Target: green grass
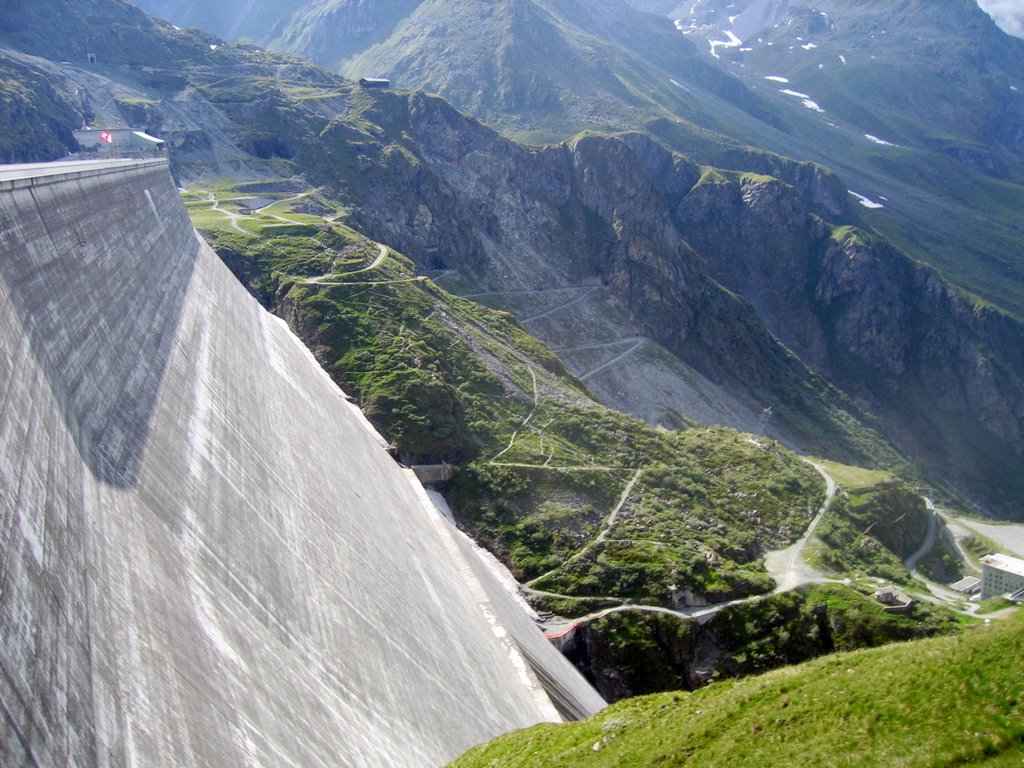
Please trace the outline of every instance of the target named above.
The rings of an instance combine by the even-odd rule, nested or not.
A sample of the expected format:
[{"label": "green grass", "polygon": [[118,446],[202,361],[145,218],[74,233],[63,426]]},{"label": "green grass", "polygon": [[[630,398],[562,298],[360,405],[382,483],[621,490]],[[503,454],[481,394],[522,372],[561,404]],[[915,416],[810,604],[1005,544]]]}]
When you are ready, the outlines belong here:
[{"label": "green grass", "polygon": [[989,598],[980,602],[975,613],[979,616],[983,616],[1003,610],[1013,605],[1001,596],[997,596]]},{"label": "green grass", "polygon": [[978,627],[959,635],[836,655],[740,681],[722,681],[694,693],[669,693],[623,701],[585,722],[559,726],[544,725],[511,734],[471,751],[451,764],[455,768],[548,768],[552,766],[607,768],[694,766],[724,768],[744,766],[899,766],[909,768],[981,764],[997,766],[1021,765],[1024,760],[1024,696],[1017,662],[1024,654],[1024,622],[1020,616],[1002,623]]},{"label": "green grass", "polygon": [[882,484],[894,482],[896,478],[889,472],[885,470],[871,469],[846,465],[838,462],[822,459],[816,460],[824,466],[829,475],[840,485],[849,490],[872,488]]},{"label": "green grass", "polygon": [[646,450],[647,460],[605,541],[532,585],[539,589],[573,596],[618,595],[644,602],[671,605],[671,588],[690,589],[713,602],[737,596],[764,593],[775,586],[760,564],[759,554],[766,549],[780,548],[799,537],[823,498],[821,479],[814,470],[772,441],[759,442],[726,429],[695,429],[666,433]]},{"label": "green grass", "polygon": [[[864,219],[873,229],[913,258],[932,265],[952,284],[1018,318],[1024,313],[1024,278],[1019,259],[1019,232],[1024,223],[1024,189],[1021,185],[970,173],[950,159],[932,153],[915,158],[915,163],[903,162],[881,169],[895,177],[923,179],[933,188],[919,193],[921,200],[909,200],[901,207],[910,210],[910,214],[889,209],[862,212]],[[945,199],[928,195],[933,190],[950,190],[949,178],[957,178],[956,192]],[[930,228],[921,225],[918,211],[930,211]]]},{"label": "green grass", "polygon": [[900,583],[909,583],[911,576],[901,562],[925,540],[928,522],[924,500],[915,492],[906,486],[895,484],[874,488],[857,495],[837,494],[828,512],[815,532],[821,544],[811,557],[815,564],[835,573],[852,576],[866,575]]}]

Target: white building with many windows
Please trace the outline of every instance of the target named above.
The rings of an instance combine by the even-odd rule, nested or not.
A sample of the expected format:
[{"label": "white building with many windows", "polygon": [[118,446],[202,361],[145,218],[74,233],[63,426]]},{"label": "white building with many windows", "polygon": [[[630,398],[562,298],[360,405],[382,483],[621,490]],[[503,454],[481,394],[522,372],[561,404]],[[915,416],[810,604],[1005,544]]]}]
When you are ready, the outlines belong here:
[{"label": "white building with many windows", "polygon": [[1024,560],[1001,554],[990,554],[981,559],[982,569],[982,588],[981,595],[982,599],[1018,592],[1024,588]]}]

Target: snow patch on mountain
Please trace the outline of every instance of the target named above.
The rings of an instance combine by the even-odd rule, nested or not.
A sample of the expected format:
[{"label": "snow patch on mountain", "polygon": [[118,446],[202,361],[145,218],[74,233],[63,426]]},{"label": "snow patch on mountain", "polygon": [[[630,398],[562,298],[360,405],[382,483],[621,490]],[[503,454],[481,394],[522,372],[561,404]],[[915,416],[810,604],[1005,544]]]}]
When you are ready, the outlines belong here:
[{"label": "snow patch on mountain", "polygon": [[864,137],[871,142],[879,145],[886,146],[894,147],[898,145],[888,141],[880,138],[871,134],[865,133]]},{"label": "snow patch on mountain", "polygon": [[789,89],[780,89],[780,93],[798,98],[800,98],[804,106],[808,109],[817,112],[823,113],[826,111],[818,105],[809,95]]},{"label": "snow patch on mountain", "polygon": [[720,58],[716,48],[720,47],[727,48],[739,47],[743,42],[730,30],[723,31],[728,40],[708,40],[711,48],[711,55],[715,58]]},{"label": "snow patch on mountain", "polygon": [[856,198],[857,198],[861,205],[867,208],[876,209],[884,208],[884,205],[856,192],[849,190],[849,193]]}]

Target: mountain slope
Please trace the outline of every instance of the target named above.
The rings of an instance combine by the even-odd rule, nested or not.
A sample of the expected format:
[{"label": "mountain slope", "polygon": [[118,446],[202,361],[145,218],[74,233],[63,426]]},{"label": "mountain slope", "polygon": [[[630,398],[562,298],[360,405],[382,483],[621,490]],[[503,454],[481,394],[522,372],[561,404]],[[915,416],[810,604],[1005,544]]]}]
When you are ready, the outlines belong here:
[{"label": "mountain slope", "polygon": [[290,43],[266,35],[262,40],[333,67],[346,56],[343,71],[352,76],[390,74],[398,84],[434,91],[506,133],[533,141],[560,140],[584,128],[648,130],[698,162],[742,170],[759,170],[753,145],[832,167],[873,208],[862,211],[871,224],[917,260],[928,262],[959,287],[1018,316],[1024,314],[1024,274],[1016,255],[1024,218],[1024,191],[1020,151],[1024,96],[1024,41],[1003,34],[972,1],[861,3],[833,0],[813,10],[788,0],[760,0],[730,4],[709,0],[685,5],[634,0],[633,6],[679,18],[680,35],[669,21],[631,10],[625,3],[599,4],[549,0],[494,5],[473,2],[393,4],[343,1],[295,9],[289,19],[296,36]]},{"label": "mountain slope", "polygon": [[[821,479],[811,467],[773,442],[755,440],[724,430],[661,431],[597,405],[559,360],[506,315],[450,295],[429,280],[413,278],[412,263],[339,225],[300,210],[330,211],[333,206],[321,195],[291,195],[272,182],[219,192],[223,202],[214,209],[203,187],[187,193],[192,215],[225,260],[267,305],[287,320],[390,441],[397,456],[408,464],[452,461],[456,473],[445,489],[462,524],[506,562],[521,580],[537,578],[590,551],[601,551],[600,562],[558,585],[563,609],[581,610],[595,599],[672,605],[671,576],[696,598],[713,600],[765,591],[772,585],[759,560],[761,552],[790,542],[820,503]],[[236,230],[223,212],[246,200],[244,189],[265,201],[280,198],[263,213],[238,213]],[[595,541],[610,510],[617,508],[613,545]],[[748,514],[747,493],[758,497],[757,519]],[[662,545],[647,552],[654,527]],[[637,551],[646,551],[642,567],[633,562]],[[679,503],[651,503],[654,497]],[[713,564],[704,555],[716,552]]]},{"label": "mountain slope", "polygon": [[[389,2],[361,2],[350,0],[329,0],[329,2],[313,4],[305,3],[296,8],[290,15],[281,19],[266,39],[268,45],[274,49],[288,51],[304,57],[330,70],[337,71],[343,61],[388,38],[418,7],[420,0],[393,0]],[[363,74],[373,76],[372,71]]]},{"label": "mountain slope", "polygon": [[[666,19],[635,11],[620,1],[598,4],[566,0],[517,0],[496,5],[471,1],[408,0],[399,4],[374,1],[334,0],[279,9],[255,40],[275,49],[294,53],[352,77],[389,76],[400,86],[437,92],[456,105],[509,134],[540,140],[560,140],[584,128],[632,128],[653,114],[671,114],[709,129],[721,129],[714,107],[722,101],[753,115],[753,119],[775,121],[771,110],[733,78],[702,60]],[[151,11],[159,7],[179,24],[203,21],[189,2],[145,0],[139,4]],[[231,6],[244,17],[248,10],[238,1]]]},{"label": "mountain slope", "polygon": [[187,59],[194,61],[208,51],[209,43],[218,41],[195,30],[181,31],[164,22],[154,22],[134,4],[125,0],[58,0],[46,3],[17,0],[0,6],[0,39],[7,46],[55,61],[86,62],[88,54],[94,54],[98,63],[166,66],[172,62]]},{"label": "mountain slope", "polygon": [[[845,408],[761,326],[758,309],[788,345],[824,371],[870,409],[886,416],[882,428],[902,445],[936,462],[980,492],[998,491],[1008,503],[1019,491],[984,479],[996,458],[1000,477],[1014,478],[1021,453],[1020,411],[1022,390],[1021,325],[1000,312],[972,307],[928,269],[919,267],[888,245],[852,228],[828,224],[812,211],[817,200],[827,200],[827,185],[810,175],[803,189],[753,174],[724,174],[695,166],[638,133],[614,137],[584,135],[558,147],[526,151],[430,99],[377,94],[362,115],[384,129],[386,137],[377,150],[388,162],[354,159],[379,181],[355,193],[367,203],[352,212],[364,229],[398,246],[425,266],[456,268],[476,283],[510,293],[547,286],[586,284],[606,285],[640,331],[742,397],[778,414],[777,430],[799,443],[856,451],[838,413]],[[339,126],[323,134],[328,151],[334,155]],[[720,288],[719,284],[751,296],[751,304]],[[366,157],[372,148],[362,144],[349,150]]]},{"label": "mountain slope", "polygon": [[18,163],[27,159],[48,160],[60,158],[76,145],[71,131],[80,121],[81,112],[67,88],[60,85],[58,79],[35,64],[12,53],[0,53],[0,163]]},{"label": "mountain slope", "polygon": [[[607,293],[625,312],[636,333],[653,340],[757,408],[777,403],[780,431],[798,442],[812,440],[813,424],[831,424],[825,431],[845,449],[857,452],[841,424],[847,403],[804,367],[769,334],[746,302],[708,279],[697,256],[669,223],[675,196],[684,194],[701,176],[700,169],[668,153],[638,133],[622,139],[585,134],[564,145],[531,151],[504,139],[431,97],[377,94],[359,114],[386,132],[381,142],[349,143],[346,124],[334,124],[322,134],[323,147],[335,168],[351,163],[367,170],[351,182],[347,196],[362,200],[352,214],[363,230],[413,256],[423,267],[457,269],[470,283],[508,294],[591,284],[592,300]],[[319,181],[331,184],[332,176],[315,170]],[[639,159],[646,153],[653,169]]]},{"label": "mountain slope", "polygon": [[[457,270],[465,293],[487,292],[511,308],[524,292],[553,289],[578,292],[578,298],[529,314],[531,330],[575,356],[578,375],[601,385],[606,401],[663,423],[685,424],[686,412],[671,395],[654,408],[637,407],[653,366],[686,365],[671,381],[700,376],[735,402],[713,407],[708,418],[757,428],[757,413],[772,413],[768,431],[794,444],[855,462],[898,460],[878,437],[879,430],[978,496],[1013,510],[1021,451],[1019,324],[998,312],[972,307],[927,269],[917,268],[891,247],[851,230],[840,185],[819,167],[777,161],[791,182],[702,168],[639,134],[580,136],[564,145],[531,150],[506,140],[436,99],[416,95],[359,92],[347,82],[287,58],[203,41],[197,62],[168,75],[124,66],[103,104],[152,100],[172,144],[178,171],[187,175],[231,165],[282,176],[304,171],[313,181],[334,188],[360,230],[410,256],[423,268]],[[573,314],[583,311],[611,328],[603,341],[581,338]],[[848,394],[835,390],[798,360],[790,350],[830,375]],[[62,71],[91,83],[103,70],[71,65]],[[608,348],[608,357],[586,363],[594,347]],[[885,418],[873,425],[865,409]],[[130,82],[130,99],[117,98]]]},{"label": "mountain slope", "polygon": [[[494,7],[479,3],[447,4],[444,13],[427,2],[395,27],[388,39],[345,63],[343,71],[352,76],[373,73],[391,74],[398,83],[441,93],[458,107],[511,134],[537,139],[560,137],[583,128],[649,127],[672,146],[711,164],[750,170],[749,157],[735,158],[738,147],[705,131],[834,167],[855,190],[885,207],[885,211],[868,210],[872,223],[917,258],[931,263],[956,283],[1018,315],[1024,310],[1024,278],[1016,255],[1024,208],[1020,125],[1024,123],[1024,41],[1004,35],[973,2],[874,4],[829,3],[813,11],[789,2],[761,2],[726,9],[724,3],[695,4],[695,17],[683,19],[683,35],[643,14],[631,14],[622,7],[550,1]],[[726,41],[734,26],[744,45],[711,45],[708,41]],[[798,93],[825,113],[806,109]],[[669,117],[671,130],[650,122]],[[787,78],[789,83],[766,81],[766,76]],[[462,34],[467,29],[487,31],[479,36]],[[702,59],[712,48],[718,61]]]},{"label": "mountain slope", "polygon": [[771,112],[732,78],[705,63],[663,18],[634,12],[621,2],[596,4],[567,0],[519,0],[494,6],[466,0],[440,3],[435,0],[422,3],[398,25],[388,39],[343,63],[340,70],[351,77],[370,70],[390,75],[401,85],[440,93],[457,107],[509,133],[544,132],[562,137],[586,127],[601,129],[638,126],[644,114],[671,112],[708,127],[717,127],[713,112],[701,106],[689,89],[697,89],[727,101],[761,119],[773,120]]},{"label": "mountain slope", "polygon": [[1024,40],[1004,34],[973,1],[866,3],[832,0],[808,6],[786,0],[759,0],[730,4],[709,0],[670,10],[687,38],[713,54],[750,88],[801,116],[790,119],[791,135],[755,135],[740,127],[747,140],[794,156],[823,162],[840,173],[849,186],[874,202],[865,213],[874,225],[916,258],[932,264],[958,284],[1020,316],[1024,303],[1024,275],[1017,255],[1024,218]]}]

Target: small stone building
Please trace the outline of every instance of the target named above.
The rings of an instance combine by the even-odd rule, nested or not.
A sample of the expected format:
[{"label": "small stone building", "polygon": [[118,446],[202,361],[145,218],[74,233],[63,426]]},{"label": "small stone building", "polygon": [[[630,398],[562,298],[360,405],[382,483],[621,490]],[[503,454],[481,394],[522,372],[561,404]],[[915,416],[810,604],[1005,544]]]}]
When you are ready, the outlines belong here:
[{"label": "small stone building", "polygon": [[891,585],[878,590],[873,594],[874,599],[885,606],[885,611],[895,613],[902,613],[910,610],[913,604],[913,600],[904,593],[897,587]]}]

